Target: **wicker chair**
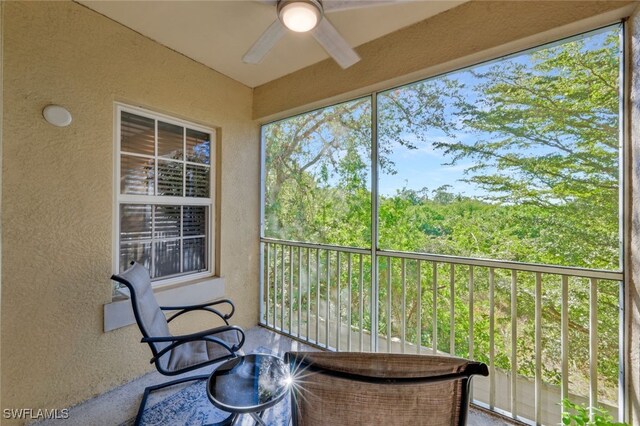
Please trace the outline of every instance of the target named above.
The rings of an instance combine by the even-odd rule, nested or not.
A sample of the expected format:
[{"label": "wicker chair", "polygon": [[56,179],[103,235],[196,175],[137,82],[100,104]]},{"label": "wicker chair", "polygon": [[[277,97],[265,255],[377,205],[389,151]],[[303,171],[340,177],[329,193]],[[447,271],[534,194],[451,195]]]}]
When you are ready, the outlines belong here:
[{"label": "wicker chair", "polygon": [[458,358],[439,356],[369,353],[289,352],[284,357],[292,372],[293,382],[291,400],[293,425],[307,426],[340,425],[410,425],[449,426],[466,424],[468,405],[468,390],[471,377],[476,374],[488,376],[488,369],[485,364]]},{"label": "wicker chair", "polygon": [[[159,306],[154,296],[148,271],[140,264],[132,262],[130,268],[120,274],[110,277],[114,280],[125,285],[130,290],[133,312],[138,326],[143,336],[141,342],[149,344],[152,354],[151,362],[162,375],[173,376],[201,368],[237,355],[244,343],[245,337],[243,330],[236,326],[229,325],[228,320],[233,314],[235,309],[233,303],[226,299],[198,305],[184,306]],[[211,313],[223,325],[187,335],[172,335],[167,324],[179,316],[195,311],[205,311]],[[134,425],[140,424],[147,400],[151,392],[171,386],[190,381],[208,379],[208,374],[186,377],[145,388]],[[229,313],[224,314],[215,308],[226,305],[230,309]],[[174,311],[167,321],[163,311]],[[229,420],[234,416],[230,414]]]}]

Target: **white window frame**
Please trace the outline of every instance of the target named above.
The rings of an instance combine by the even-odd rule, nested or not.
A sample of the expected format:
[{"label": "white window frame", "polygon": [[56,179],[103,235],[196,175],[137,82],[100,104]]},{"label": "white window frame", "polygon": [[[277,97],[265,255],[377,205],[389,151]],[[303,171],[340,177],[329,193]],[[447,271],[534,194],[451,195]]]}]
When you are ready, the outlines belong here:
[{"label": "white window frame", "polygon": [[[216,156],[217,148],[217,133],[215,128],[207,127],[191,122],[146,109],[121,103],[115,101],[114,106],[114,167],[113,240],[112,269],[115,274],[119,273],[120,242],[120,204],[134,204],[195,205],[206,206],[208,212],[206,220],[207,270],[198,272],[176,275],[166,278],[161,278],[152,281],[152,288],[158,288],[193,281],[215,276],[216,257],[215,248],[216,229],[215,225],[216,176],[217,160]],[[122,112],[126,112],[171,124],[205,133],[210,135],[210,148],[209,197],[163,196],[158,196],[121,194],[120,178],[121,168],[121,118]],[[184,164],[203,165],[199,163],[188,162],[185,157]],[[156,151],[157,149],[157,121],[156,122]]]}]

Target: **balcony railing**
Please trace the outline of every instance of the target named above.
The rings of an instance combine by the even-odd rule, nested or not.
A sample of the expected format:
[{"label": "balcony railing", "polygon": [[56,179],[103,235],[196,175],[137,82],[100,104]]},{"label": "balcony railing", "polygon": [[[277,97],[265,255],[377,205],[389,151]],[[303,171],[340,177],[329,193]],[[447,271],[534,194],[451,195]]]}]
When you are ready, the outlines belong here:
[{"label": "balcony railing", "polygon": [[473,380],[472,402],[506,416],[532,424],[559,424],[561,417],[561,402],[564,398],[593,407],[605,408],[618,418],[622,412],[622,373],[619,293],[623,275],[616,272],[435,255],[352,248],[262,238],[261,323],[265,326],[329,350],[449,354],[482,361],[489,366],[490,376]]}]

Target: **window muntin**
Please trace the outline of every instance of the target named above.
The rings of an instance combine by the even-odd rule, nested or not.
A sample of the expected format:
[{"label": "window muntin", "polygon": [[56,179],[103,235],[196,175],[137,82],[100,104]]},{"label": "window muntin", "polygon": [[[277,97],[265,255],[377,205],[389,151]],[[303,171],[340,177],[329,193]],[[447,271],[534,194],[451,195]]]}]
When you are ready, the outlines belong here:
[{"label": "window muntin", "polygon": [[120,271],[125,270],[132,259],[148,268],[154,281],[166,281],[189,275],[193,277],[212,273],[212,245],[211,220],[213,204],[211,191],[213,130],[136,108],[118,106],[118,164],[119,178],[117,207],[118,225],[116,246],[118,251],[115,268]]}]

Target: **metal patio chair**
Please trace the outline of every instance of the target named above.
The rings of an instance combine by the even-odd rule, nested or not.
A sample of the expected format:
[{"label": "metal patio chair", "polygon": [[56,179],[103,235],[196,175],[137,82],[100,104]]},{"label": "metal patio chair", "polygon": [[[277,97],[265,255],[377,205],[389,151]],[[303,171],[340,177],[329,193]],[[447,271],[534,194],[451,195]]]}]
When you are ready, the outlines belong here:
[{"label": "metal patio chair", "polygon": [[[141,342],[149,344],[152,354],[150,363],[154,363],[159,373],[168,376],[179,375],[235,356],[244,344],[245,338],[244,332],[240,327],[229,325],[228,319],[233,315],[235,308],[230,300],[224,299],[192,306],[159,306],[152,290],[150,277],[146,268],[133,261],[129,269],[119,274],[113,275],[111,279],[123,284],[129,289],[133,311],[137,324],[143,336]],[[211,313],[224,323],[224,325],[194,333],[185,335],[172,335],[167,324],[178,317],[193,311],[206,311]],[[171,386],[190,381],[207,379],[209,375],[198,375],[179,379],[145,388],[134,425],[140,425],[146,402],[151,392]],[[230,312],[224,314],[214,307],[226,305]],[[167,320],[163,311],[175,311]]]},{"label": "metal patio chair", "polygon": [[489,376],[486,364],[446,356],[340,352],[288,352],[285,356],[285,362],[289,365],[292,376],[291,409],[293,426],[350,425],[371,425],[375,424],[400,425],[458,426],[466,424],[470,382],[473,375]]}]

